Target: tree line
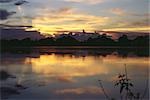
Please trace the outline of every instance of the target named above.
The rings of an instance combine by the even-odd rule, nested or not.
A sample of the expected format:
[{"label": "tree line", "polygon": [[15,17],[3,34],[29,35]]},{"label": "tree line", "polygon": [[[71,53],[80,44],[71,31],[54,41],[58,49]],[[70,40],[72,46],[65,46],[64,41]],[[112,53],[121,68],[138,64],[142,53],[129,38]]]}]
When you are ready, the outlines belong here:
[{"label": "tree line", "polygon": [[127,35],[122,35],[122,36],[117,39],[119,40],[114,40],[110,37],[109,37],[106,35],[101,35],[95,38],[90,38],[87,40],[83,41],[79,41],[72,37],[68,35],[60,38],[51,37],[45,38],[38,40],[33,40],[29,38],[21,39],[23,40],[15,39],[10,40],[2,39],[0,40],[1,42],[1,47],[7,47],[24,46],[31,46],[29,47],[36,46],[111,46],[128,47],[126,46],[131,47],[149,47],[149,35],[143,36],[138,36],[134,39],[128,39]]}]

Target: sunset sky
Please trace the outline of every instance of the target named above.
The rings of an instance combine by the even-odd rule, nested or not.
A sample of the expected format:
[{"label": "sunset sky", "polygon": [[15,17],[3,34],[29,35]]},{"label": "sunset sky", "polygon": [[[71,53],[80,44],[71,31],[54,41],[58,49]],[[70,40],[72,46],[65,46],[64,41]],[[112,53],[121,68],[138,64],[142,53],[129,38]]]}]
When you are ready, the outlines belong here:
[{"label": "sunset sky", "polygon": [[58,33],[64,31],[82,31],[80,30],[84,29],[87,31],[140,31],[149,31],[150,27],[148,27],[149,12],[148,10],[149,0],[25,0],[28,2],[23,2],[25,3],[19,5],[15,5],[15,3],[19,1],[19,2],[22,0],[0,0],[0,12],[3,12],[0,24],[10,25],[19,26],[17,25],[33,26],[32,30],[33,29],[39,30],[40,32],[49,34]]}]

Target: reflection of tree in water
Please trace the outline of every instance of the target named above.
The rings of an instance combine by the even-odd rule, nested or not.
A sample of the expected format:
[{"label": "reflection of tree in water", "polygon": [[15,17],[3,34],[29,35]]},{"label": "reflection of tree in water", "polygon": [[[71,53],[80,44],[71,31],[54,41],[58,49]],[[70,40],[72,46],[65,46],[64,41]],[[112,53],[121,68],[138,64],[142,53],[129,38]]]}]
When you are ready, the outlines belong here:
[{"label": "reflection of tree in water", "polygon": [[6,71],[2,70],[0,72],[0,80],[7,80],[9,78],[16,78],[16,77],[7,73]]},{"label": "reflection of tree in water", "polygon": [[[117,78],[117,80],[115,84],[115,86],[118,86],[120,90],[120,100],[143,100],[146,95],[148,87],[148,82],[146,82],[146,84],[145,89],[143,93],[137,92],[133,92],[132,89],[134,86],[131,80],[131,79],[128,78],[127,70],[126,67],[126,63],[125,66],[125,73],[123,74],[119,74]],[[109,100],[118,100],[112,97],[106,92],[104,88],[101,80],[99,80],[99,83],[104,95],[105,95],[106,99]]]},{"label": "reflection of tree in water", "polygon": [[1,99],[5,99],[9,98],[9,96],[13,95],[17,95],[21,93],[15,88],[11,87],[6,86],[8,87],[0,87],[1,97]]},{"label": "reflection of tree in water", "polygon": [[[1,84],[0,89],[1,96],[0,97],[2,99],[6,99],[10,97],[12,95],[19,95],[20,93],[20,91],[18,90],[22,89],[26,89],[23,85],[19,84],[14,85],[10,84],[9,85],[8,87],[7,84]],[[0,79],[3,83],[4,82],[9,78],[17,78],[15,76],[10,74],[4,70],[1,70],[0,73]]]},{"label": "reflection of tree in water", "polygon": [[29,57],[33,56],[34,57],[39,57],[39,55],[44,54],[49,54],[49,55],[54,53],[58,55],[63,56],[67,54],[70,55],[76,56],[78,57],[91,55],[94,56],[104,56],[104,57],[111,54],[116,52],[117,54],[118,55],[122,57],[134,56],[147,57],[149,56],[149,49],[147,48],[130,48],[126,47],[126,48],[117,47],[111,48],[113,47],[101,47],[95,46],[91,47],[77,46],[72,47],[72,48],[68,46],[67,47],[61,46],[62,47],[54,46],[48,46],[50,47],[46,46],[48,47],[23,47],[2,48],[1,53],[7,53],[7,52],[9,53],[18,55],[19,54],[26,55],[25,57],[29,56]]}]

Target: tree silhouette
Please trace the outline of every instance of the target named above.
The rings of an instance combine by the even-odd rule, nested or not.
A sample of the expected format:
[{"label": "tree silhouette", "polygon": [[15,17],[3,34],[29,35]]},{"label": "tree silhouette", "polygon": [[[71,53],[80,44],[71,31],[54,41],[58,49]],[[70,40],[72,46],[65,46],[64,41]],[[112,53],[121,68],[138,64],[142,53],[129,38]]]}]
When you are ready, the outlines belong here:
[{"label": "tree silhouette", "polygon": [[6,47],[4,48],[11,47],[24,46],[28,47],[37,46],[112,46],[129,47],[145,47],[149,48],[149,37],[148,35],[144,36],[139,36],[132,40],[128,39],[127,35],[122,35],[118,40],[118,41],[113,40],[110,36],[108,36],[105,34],[100,35],[100,34],[96,33],[99,35],[96,37],[91,37],[87,40],[83,41],[79,41],[74,38],[73,35],[74,34],[69,33],[71,34],[65,34],[67,35],[58,38],[54,37],[42,38],[44,39],[37,40],[33,40],[29,38],[21,39],[23,40],[14,39],[10,40],[2,39],[0,41],[1,47]]},{"label": "tree silhouette", "polygon": [[66,36],[56,39],[56,45],[66,46],[77,45],[79,44],[79,41],[78,41],[74,38],[70,36]]}]

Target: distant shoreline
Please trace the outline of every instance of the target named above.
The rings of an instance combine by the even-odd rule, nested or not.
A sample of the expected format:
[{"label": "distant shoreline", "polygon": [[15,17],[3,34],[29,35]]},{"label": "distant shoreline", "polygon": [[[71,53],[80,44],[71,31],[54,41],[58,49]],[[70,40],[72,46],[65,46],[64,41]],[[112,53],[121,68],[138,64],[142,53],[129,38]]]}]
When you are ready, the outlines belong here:
[{"label": "distant shoreline", "polygon": [[123,56],[124,57],[129,56],[127,55],[131,56],[135,56],[137,55],[143,57],[149,57],[150,53],[149,51],[149,47],[133,47],[125,46],[127,47],[111,46],[35,46],[31,47],[30,45],[30,47],[24,46],[17,46],[19,47],[15,46],[17,47],[9,47],[1,48],[0,52],[2,53],[0,54],[6,53],[23,54],[30,54],[34,53],[41,54],[54,54],[52,53],[62,55],[66,54],[75,55],[79,55],[86,56],[87,54],[90,55],[98,56],[99,55],[105,56],[109,54],[119,54]]},{"label": "distant shoreline", "polygon": [[21,40],[16,39],[10,40],[0,40],[2,49],[3,48],[12,48],[17,47],[21,48],[26,47],[34,48],[41,47],[39,48],[47,47],[64,48],[149,48],[149,36],[139,36],[136,38],[132,40],[128,39],[129,38],[125,35],[122,36],[116,41],[112,39],[106,35],[100,35],[96,38],[89,38],[88,40],[84,41],[79,41],[72,37],[67,35],[60,38],[54,39],[56,38],[50,37],[52,38],[48,38],[37,40],[31,40],[30,38],[26,38]]},{"label": "distant shoreline", "polygon": [[28,48],[39,49],[37,48],[42,49],[46,48],[46,49],[51,48],[55,48],[58,49],[56,48],[60,49],[58,48],[62,49],[60,48],[65,49],[139,49],[137,48],[142,49],[150,48],[146,46],[140,47],[136,46],[138,47],[126,46],[14,46],[10,47],[4,46],[6,47],[0,47],[3,48],[15,48],[13,49],[17,48],[15,49],[20,48]]}]

